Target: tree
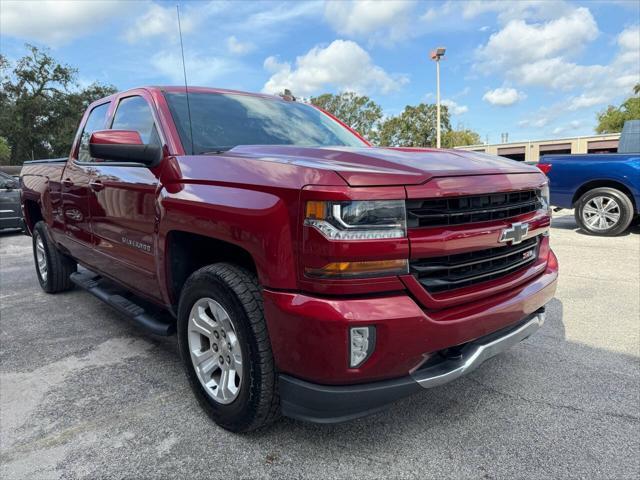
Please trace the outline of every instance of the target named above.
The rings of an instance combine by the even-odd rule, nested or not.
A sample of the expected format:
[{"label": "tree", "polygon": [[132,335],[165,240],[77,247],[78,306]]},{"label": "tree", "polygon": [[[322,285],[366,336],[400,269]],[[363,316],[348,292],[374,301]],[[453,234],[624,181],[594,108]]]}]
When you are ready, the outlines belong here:
[{"label": "tree", "polygon": [[48,54],[48,50],[42,50],[32,45],[26,45],[28,53],[16,63],[13,71],[9,73],[10,65],[4,57],[0,57],[2,72],[0,88],[0,135],[6,138],[11,148],[10,164],[19,164],[28,159],[67,155],[75,129],[89,100],[96,99],[96,95],[115,93],[115,87],[95,84],[83,90],[78,90],[75,82],[77,70],[67,65],[60,64]]},{"label": "tree", "polygon": [[[596,128],[596,133],[614,133],[621,132],[624,125],[625,121],[630,120],[640,119],[640,97],[635,96],[627,99],[618,107],[610,105],[603,111],[597,114],[598,124]],[[634,92],[637,96],[640,92],[640,84],[634,85]]]},{"label": "tree", "polygon": [[371,139],[375,134],[375,130],[382,116],[382,110],[380,106],[368,97],[358,95],[354,92],[344,92],[338,95],[330,94],[323,94],[317,97],[311,97],[310,102],[315,105],[330,113],[365,137]]},{"label": "tree", "polygon": [[4,137],[0,137],[0,165],[5,165],[9,164],[9,162],[11,154],[11,149],[7,141]]},{"label": "tree", "polygon": [[476,145],[481,143],[481,139],[479,134],[469,129],[461,128],[445,132],[442,139],[442,146],[448,148],[452,148],[457,146]]},{"label": "tree", "polygon": [[[404,110],[399,116],[389,117],[382,124],[379,130],[377,138],[377,144],[384,146],[395,146],[420,147],[435,146],[436,142],[436,105],[422,103],[416,106],[406,106]],[[449,112],[447,106],[441,106],[441,131],[445,136],[451,129]]]}]

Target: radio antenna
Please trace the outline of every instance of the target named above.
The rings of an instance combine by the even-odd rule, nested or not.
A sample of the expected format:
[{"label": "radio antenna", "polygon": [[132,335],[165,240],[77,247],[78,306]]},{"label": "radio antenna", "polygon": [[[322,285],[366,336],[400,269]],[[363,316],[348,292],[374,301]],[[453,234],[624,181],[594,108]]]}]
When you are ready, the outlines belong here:
[{"label": "radio antenna", "polygon": [[182,62],[184,78],[186,99],[187,105],[189,125],[189,129],[191,145],[191,154],[194,155],[194,146],[192,124],[189,95],[187,77],[185,61],[184,52],[183,41],[181,27],[180,14],[179,5],[176,5],[179,32],[181,51]]}]

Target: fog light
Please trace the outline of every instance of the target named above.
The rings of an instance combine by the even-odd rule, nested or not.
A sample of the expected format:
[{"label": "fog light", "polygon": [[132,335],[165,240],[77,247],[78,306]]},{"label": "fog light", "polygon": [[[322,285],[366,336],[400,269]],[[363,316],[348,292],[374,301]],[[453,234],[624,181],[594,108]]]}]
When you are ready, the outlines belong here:
[{"label": "fog light", "polygon": [[350,329],[350,368],[355,368],[362,364],[371,354],[375,346],[375,328],[370,326],[366,327],[354,327]]}]

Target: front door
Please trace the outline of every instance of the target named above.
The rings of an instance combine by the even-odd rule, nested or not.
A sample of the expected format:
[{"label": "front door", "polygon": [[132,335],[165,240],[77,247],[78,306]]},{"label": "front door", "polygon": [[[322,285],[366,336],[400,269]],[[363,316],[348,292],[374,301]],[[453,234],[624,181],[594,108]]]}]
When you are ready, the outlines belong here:
[{"label": "front door", "polygon": [[[113,166],[106,162],[95,164],[95,170],[92,182],[91,222],[94,239],[94,247],[98,253],[99,260],[98,270],[126,285],[133,290],[155,298],[160,299],[156,267],[156,257],[155,232],[158,214],[156,210],[157,201],[158,179],[150,169],[141,165],[121,163]],[[138,131],[145,144],[161,144],[150,106],[142,96],[131,96],[120,99],[113,118],[111,129]]]}]

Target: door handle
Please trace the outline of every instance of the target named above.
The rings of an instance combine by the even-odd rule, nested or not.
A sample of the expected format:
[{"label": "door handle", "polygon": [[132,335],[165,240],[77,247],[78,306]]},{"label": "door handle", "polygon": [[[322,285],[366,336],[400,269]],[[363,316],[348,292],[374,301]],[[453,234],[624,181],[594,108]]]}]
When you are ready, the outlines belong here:
[{"label": "door handle", "polygon": [[68,187],[72,187],[74,184],[74,182],[69,178],[67,178],[63,180],[62,181],[63,186]]},{"label": "door handle", "polygon": [[93,180],[89,182],[89,186],[92,190],[97,191],[99,191],[103,189],[104,188],[104,184],[99,180]]}]

